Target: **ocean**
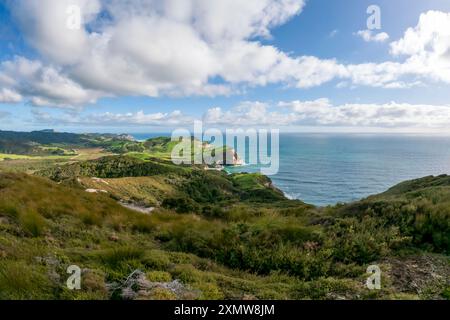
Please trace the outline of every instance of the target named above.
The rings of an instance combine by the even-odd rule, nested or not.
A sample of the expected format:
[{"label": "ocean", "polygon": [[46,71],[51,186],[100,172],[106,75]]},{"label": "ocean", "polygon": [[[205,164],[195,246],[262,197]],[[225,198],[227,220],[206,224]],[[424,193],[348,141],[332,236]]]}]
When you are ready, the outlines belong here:
[{"label": "ocean", "polygon": [[[279,171],[276,175],[270,176],[276,186],[284,192],[288,197],[319,206],[332,205],[341,202],[349,202],[361,199],[373,194],[382,192],[402,181],[431,175],[450,174],[450,137],[400,135],[348,134],[297,134],[280,134],[280,166]],[[254,172],[260,169],[255,166],[243,166],[229,169],[230,172]],[[161,135],[161,134],[133,135],[140,140]]]}]

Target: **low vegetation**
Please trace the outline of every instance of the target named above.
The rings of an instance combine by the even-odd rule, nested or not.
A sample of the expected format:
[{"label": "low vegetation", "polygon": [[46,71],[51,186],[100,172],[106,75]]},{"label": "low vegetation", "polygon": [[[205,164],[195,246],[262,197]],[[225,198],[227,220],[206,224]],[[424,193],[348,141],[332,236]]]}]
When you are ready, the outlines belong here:
[{"label": "low vegetation", "polygon": [[[175,166],[162,157],[115,155],[93,160],[76,160],[66,163],[51,163],[31,175],[14,170],[0,171],[0,299],[416,299],[449,299],[450,201],[450,176],[429,177],[403,183],[385,192],[354,203],[319,208],[297,201],[286,199],[267,177],[257,174],[228,174],[218,171],[208,171],[198,167]],[[378,264],[383,272],[381,290],[368,290],[365,286],[367,266]],[[67,268],[70,264],[82,267],[82,290],[67,289]],[[148,153],[166,154],[169,149],[167,138],[143,142]],[[150,214],[123,207],[124,202],[140,207],[154,207]],[[99,191],[89,194],[86,189]]]}]

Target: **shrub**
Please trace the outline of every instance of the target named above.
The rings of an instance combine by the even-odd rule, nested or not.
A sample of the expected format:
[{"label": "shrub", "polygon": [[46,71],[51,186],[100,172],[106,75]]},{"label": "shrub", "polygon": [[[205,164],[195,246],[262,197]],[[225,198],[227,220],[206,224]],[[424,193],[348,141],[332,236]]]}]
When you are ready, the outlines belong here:
[{"label": "shrub", "polygon": [[33,211],[28,211],[21,213],[19,216],[19,223],[23,229],[25,231],[32,236],[35,237],[42,235],[44,229],[46,224],[45,219],[37,213]]},{"label": "shrub", "polygon": [[202,208],[202,215],[206,216],[204,217],[215,218],[222,218],[226,217],[226,213],[221,207],[215,206],[206,206]]},{"label": "shrub", "polygon": [[148,298],[152,300],[176,300],[177,298],[176,294],[169,290],[164,288],[156,287],[151,292]]},{"label": "shrub", "polygon": [[199,283],[194,286],[199,289],[201,293],[199,299],[204,300],[220,300],[224,299],[224,295],[217,284],[213,282],[208,282],[204,283]]},{"label": "shrub", "polygon": [[49,299],[53,297],[53,284],[46,275],[46,270],[42,268],[36,268],[22,261],[2,261],[0,264],[0,300],[5,300],[9,299],[16,300],[43,299]]},{"label": "shrub", "polygon": [[386,226],[377,219],[372,217],[367,216],[360,220],[353,218],[347,218],[338,220],[334,225],[329,228],[330,235],[327,241],[327,245],[333,249],[333,255],[336,260],[348,263],[355,262],[359,264],[369,263],[379,259],[389,254],[392,250],[409,244],[409,239],[401,235],[397,227],[393,226]]},{"label": "shrub", "polygon": [[135,232],[136,231],[144,233],[149,233],[155,230],[156,230],[156,224],[151,220],[149,215],[144,214],[140,214],[138,215],[134,215],[132,219],[129,220],[131,220],[132,228]]},{"label": "shrub", "polygon": [[146,268],[148,268],[158,270],[166,270],[169,266],[171,262],[167,253],[163,251],[157,250],[150,250],[152,251],[146,253],[145,257],[143,257],[142,261]]},{"label": "shrub", "polygon": [[145,251],[141,248],[131,247],[125,246],[127,247],[121,247],[108,250],[104,252],[101,256],[101,260],[106,264],[112,267],[112,268],[116,268],[120,266],[124,262],[141,259],[144,255]]},{"label": "shrub", "polygon": [[147,272],[146,276],[149,281],[154,282],[168,282],[172,281],[172,278],[170,273],[162,271],[149,271],[151,272]]},{"label": "shrub", "polygon": [[207,173],[195,171],[189,175],[187,180],[182,187],[183,192],[191,199],[199,203],[218,203],[230,198],[232,194],[237,192],[232,183],[223,173],[217,172],[211,172]]},{"label": "shrub", "polygon": [[448,300],[450,300],[450,286],[446,288],[445,288],[441,295],[442,295],[442,297]]},{"label": "shrub", "polygon": [[163,200],[162,205],[165,208],[171,209],[176,211],[177,213],[181,213],[198,212],[199,210],[199,206],[192,200],[188,198],[180,197],[176,198],[167,198]]}]

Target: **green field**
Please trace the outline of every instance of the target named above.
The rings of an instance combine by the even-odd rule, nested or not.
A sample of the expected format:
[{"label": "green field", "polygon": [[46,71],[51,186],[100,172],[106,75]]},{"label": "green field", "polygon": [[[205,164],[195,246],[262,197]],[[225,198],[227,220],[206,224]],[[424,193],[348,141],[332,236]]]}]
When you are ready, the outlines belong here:
[{"label": "green field", "polygon": [[25,159],[32,160],[45,160],[64,159],[69,159],[74,156],[72,155],[50,156],[30,156],[24,155],[8,154],[4,154],[0,153],[0,161],[11,160]]}]

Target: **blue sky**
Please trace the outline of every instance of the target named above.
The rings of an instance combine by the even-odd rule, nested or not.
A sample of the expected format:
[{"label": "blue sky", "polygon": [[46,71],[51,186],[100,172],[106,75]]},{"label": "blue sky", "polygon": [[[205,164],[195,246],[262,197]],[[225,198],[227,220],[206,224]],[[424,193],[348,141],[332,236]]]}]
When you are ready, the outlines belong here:
[{"label": "blue sky", "polygon": [[[172,12],[184,12],[177,3],[168,9],[158,1],[136,1],[136,8],[123,17],[120,1],[95,1],[97,5],[88,5],[82,0],[66,2],[79,4],[85,23],[75,36],[71,30],[59,31],[67,18],[65,8],[53,0],[43,0],[39,9],[27,0],[12,1],[2,0],[0,4],[0,104],[0,130],[31,130],[52,127],[62,131],[138,132],[167,131],[173,128],[187,126],[194,119],[204,118],[211,126],[234,126],[279,127],[287,130],[364,131],[369,128],[381,131],[440,131],[450,122],[450,81],[449,35],[442,27],[450,24],[450,2],[446,0],[386,0],[382,1],[348,0],[333,1],[319,0],[286,0],[284,6],[270,9],[274,1],[264,0],[267,6],[263,8],[239,8],[239,2],[233,2],[229,12],[192,0],[193,5],[204,9],[197,11],[191,8],[192,19],[173,18]],[[366,41],[356,33],[367,29],[367,7],[376,4],[381,8],[381,29],[372,31],[374,36],[384,31],[390,38],[383,41]],[[406,38],[405,31],[412,27],[423,42],[423,51],[412,51],[410,43],[416,38]],[[165,8],[147,15],[141,8]],[[109,41],[104,52],[95,51],[103,41]],[[212,31],[220,19],[227,19],[217,32]],[[108,10],[113,18],[105,22],[101,17]],[[206,20],[202,25],[194,25],[193,18]],[[400,54],[393,54],[393,45],[396,41]],[[314,57],[314,62],[303,61],[301,57]],[[248,16],[236,16],[235,12],[248,12]],[[244,52],[251,52],[250,58],[241,58]],[[439,14],[437,19],[429,14],[431,10]],[[311,84],[310,79],[317,74],[318,80]],[[211,93],[202,90],[211,85]],[[238,28],[248,27],[248,33]],[[125,23],[136,20],[136,24]],[[419,23],[420,16],[426,17]],[[386,62],[395,64],[389,67]]]}]

